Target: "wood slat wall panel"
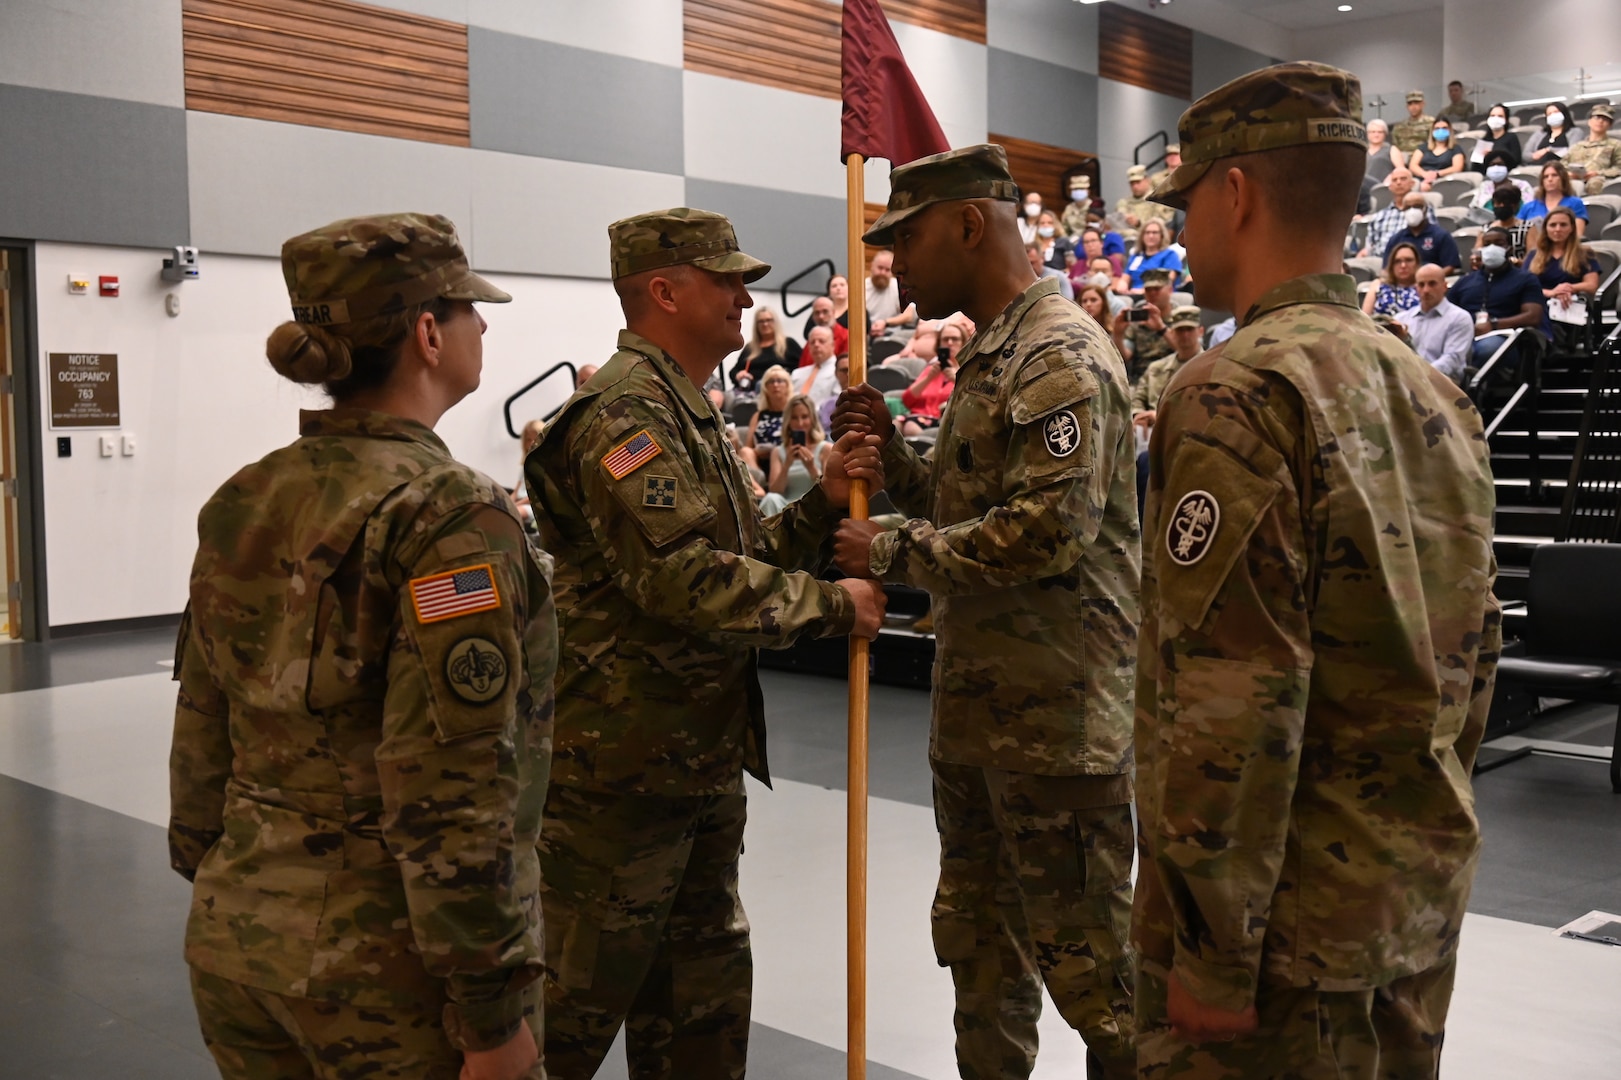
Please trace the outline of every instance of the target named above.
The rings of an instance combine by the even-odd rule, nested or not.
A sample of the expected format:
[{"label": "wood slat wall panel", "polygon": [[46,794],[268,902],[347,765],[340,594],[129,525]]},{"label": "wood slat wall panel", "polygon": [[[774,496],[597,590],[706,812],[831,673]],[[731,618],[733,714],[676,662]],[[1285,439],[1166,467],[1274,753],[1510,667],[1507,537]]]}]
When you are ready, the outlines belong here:
[{"label": "wood slat wall panel", "polygon": [[340,0],[182,0],[186,103],[187,109],[462,146],[470,145],[466,25]]},{"label": "wood slat wall panel", "polygon": [[990,142],[1002,145],[1007,152],[1010,171],[1023,192],[1036,191],[1041,194],[1044,207],[1060,209],[1068,202],[1067,177],[1073,172],[1084,171],[1093,177],[1094,191],[1098,190],[1095,155],[1064,147],[992,133],[988,137]]},{"label": "wood slat wall panel", "polygon": [[1099,75],[1103,77],[1178,98],[1192,99],[1192,30],[1111,2],[1099,7]]},{"label": "wood slat wall panel", "polygon": [[[840,41],[841,5],[827,0],[683,0],[684,67],[689,70],[835,99],[840,98]],[[888,17],[981,43],[986,43],[985,0],[881,0]]]}]

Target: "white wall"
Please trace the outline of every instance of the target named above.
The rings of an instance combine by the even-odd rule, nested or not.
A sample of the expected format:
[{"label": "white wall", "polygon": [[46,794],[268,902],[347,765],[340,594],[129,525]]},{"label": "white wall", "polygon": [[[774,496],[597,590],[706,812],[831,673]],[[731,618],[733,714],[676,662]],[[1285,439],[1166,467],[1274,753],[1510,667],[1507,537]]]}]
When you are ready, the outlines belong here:
[{"label": "white wall", "polygon": [[1047,0],[989,0],[987,7],[987,46],[1092,74],[1098,73],[1098,10],[1096,6],[1073,3],[1052,3]]},{"label": "white wall", "polygon": [[1405,92],[1416,87],[1426,93],[1426,110],[1432,114],[1447,101],[1444,84],[1457,74],[1443,62],[1444,18],[1441,10],[1423,10],[1397,17],[1359,20],[1349,24],[1295,32],[1291,58],[1329,63],[1355,73],[1361,80],[1367,117],[1378,115],[1378,110],[1366,107],[1366,103],[1381,95],[1386,102],[1382,117],[1392,122],[1405,118]]},{"label": "white wall", "polygon": [[1134,146],[1154,132],[1163,129],[1175,142],[1180,117],[1189,104],[1184,100],[1100,77],[1098,81],[1099,139],[1098,151],[1101,181],[1112,209],[1115,200],[1130,193],[1125,174],[1131,164]]},{"label": "white wall", "polygon": [[1614,64],[1621,56],[1621,6],[1614,0],[1444,0],[1445,38],[1443,61],[1448,78],[1484,82],[1512,76]]}]

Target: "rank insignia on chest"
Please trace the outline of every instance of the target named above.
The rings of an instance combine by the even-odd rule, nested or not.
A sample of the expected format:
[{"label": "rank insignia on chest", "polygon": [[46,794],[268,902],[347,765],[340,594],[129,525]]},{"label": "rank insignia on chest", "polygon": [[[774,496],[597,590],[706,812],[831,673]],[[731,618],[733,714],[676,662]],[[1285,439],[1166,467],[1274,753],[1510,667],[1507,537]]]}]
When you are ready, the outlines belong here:
[{"label": "rank insignia on chest", "polygon": [[644,428],[607,453],[601,460],[603,466],[616,481],[624,478],[661,454],[663,450],[653,439],[649,432]]},{"label": "rank insignia on chest", "polygon": [[490,564],[483,564],[410,580],[409,589],[419,623],[427,624],[502,607]]},{"label": "rank insignia on chest", "polygon": [[1067,458],[1078,449],[1081,443],[1081,433],[1079,423],[1073,411],[1065,409],[1052,414],[1043,422],[1043,438],[1050,453],[1057,458]]},{"label": "rank insignia on chest", "polygon": [[643,502],[646,507],[673,508],[677,505],[677,483],[676,478],[649,473],[644,479],[644,489]]},{"label": "rank insignia on chest", "polygon": [[1215,497],[1206,491],[1194,490],[1183,496],[1171,514],[1166,536],[1166,549],[1173,561],[1182,566],[1190,566],[1198,562],[1208,553],[1219,525],[1221,516],[1219,504]]}]

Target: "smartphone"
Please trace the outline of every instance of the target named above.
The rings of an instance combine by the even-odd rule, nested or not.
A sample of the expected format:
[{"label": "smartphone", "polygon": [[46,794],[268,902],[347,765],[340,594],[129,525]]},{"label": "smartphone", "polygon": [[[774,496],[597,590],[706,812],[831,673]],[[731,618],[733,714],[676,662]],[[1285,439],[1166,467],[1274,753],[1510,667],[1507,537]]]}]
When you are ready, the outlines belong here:
[{"label": "smartphone", "polygon": [[948,347],[942,346],[937,349],[936,358],[938,362],[943,367],[951,361],[951,353]]},{"label": "smartphone", "polygon": [[1124,314],[1125,321],[1129,323],[1137,323],[1148,322],[1150,315],[1149,309],[1144,307],[1128,309]]},{"label": "smartphone", "polygon": [[808,439],[808,433],[803,430],[793,430],[789,432],[790,442],[794,445],[802,446],[807,445]]}]

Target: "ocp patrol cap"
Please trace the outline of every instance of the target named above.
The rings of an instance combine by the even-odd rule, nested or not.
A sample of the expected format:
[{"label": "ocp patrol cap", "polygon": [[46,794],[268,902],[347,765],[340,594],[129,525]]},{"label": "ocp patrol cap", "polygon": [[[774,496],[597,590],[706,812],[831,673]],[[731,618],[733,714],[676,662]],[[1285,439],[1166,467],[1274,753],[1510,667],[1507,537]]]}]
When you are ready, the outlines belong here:
[{"label": "ocp patrol cap", "polygon": [[741,252],[732,222],[723,214],[687,207],[678,207],[637,215],[616,221],[608,226],[612,278],[616,280],[643,272],[689,264],[717,273],[739,273],[745,282],[752,282],[770,273],[771,265]]},{"label": "ocp patrol cap", "polygon": [[1422,103],[1425,99],[1425,95],[1423,91],[1418,89],[1414,89],[1407,92],[1405,96],[1406,103]]},{"label": "ocp patrol cap", "polygon": [[1350,72],[1316,62],[1290,62],[1265,68],[1237,78],[1197,100],[1180,118],[1179,129],[1182,163],[1147,197],[1172,208],[1185,209],[1185,196],[1215,161],[1239,155],[1304,145],[1344,143],[1367,147],[1360,80]]},{"label": "ocp patrol cap", "polygon": [[1167,322],[1168,327],[1172,329],[1183,326],[1201,327],[1202,312],[1199,307],[1191,305],[1183,305],[1173,309]]},{"label": "ocp patrol cap", "polygon": [[511,301],[510,295],[471,271],[451,220],[438,214],[397,213],[343,219],[287,240],[281,250],[282,268],[296,322],[325,326],[339,325],[397,312],[437,298],[498,303]]},{"label": "ocp patrol cap", "polygon": [[1019,201],[1019,190],[1010,173],[1005,150],[997,144],[980,144],[925,157],[896,168],[890,174],[890,194],[886,210],[864,234],[863,239],[869,245],[886,246],[892,243],[894,227],[929,206],[940,202],[974,199],[990,199],[1000,201]]}]

